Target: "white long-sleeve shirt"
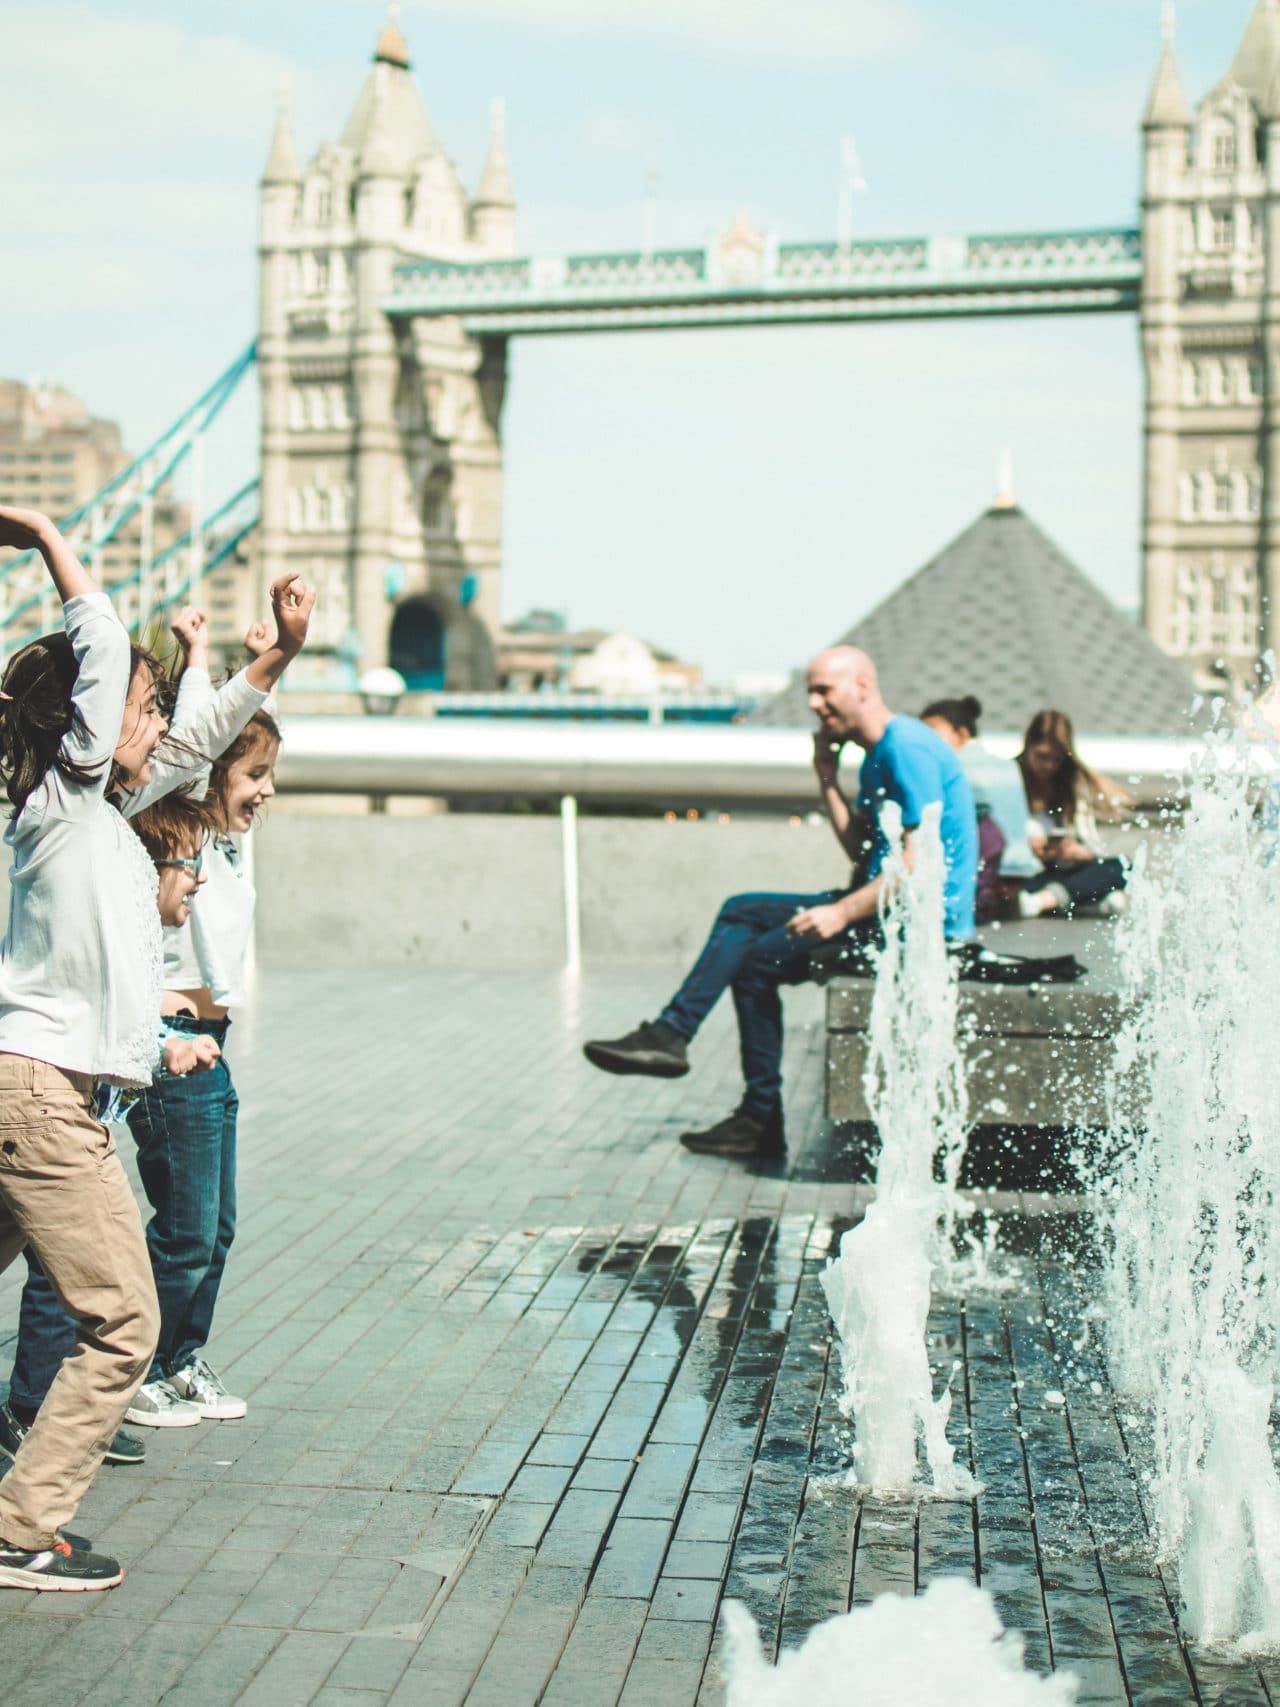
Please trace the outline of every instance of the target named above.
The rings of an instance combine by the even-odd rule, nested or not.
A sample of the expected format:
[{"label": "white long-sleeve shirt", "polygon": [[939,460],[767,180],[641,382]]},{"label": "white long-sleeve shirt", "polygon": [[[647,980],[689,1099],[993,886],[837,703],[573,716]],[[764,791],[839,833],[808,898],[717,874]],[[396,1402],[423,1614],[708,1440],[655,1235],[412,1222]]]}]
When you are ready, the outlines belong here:
[{"label": "white long-sleeve shirt", "polygon": [[[62,744],[68,757],[100,773],[92,784],[72,784],[52,769],[4,832],[12,853],[8,926],[0,951],[0,1051],[21,1054],[123,1086],[148,1085],[157,1064],[163,952],[155,866],[125,818],[105,797],[131,675],[130,641],[105,593],[93,593],[67,602],[63,619],[79,668],[72,699],[78,715]],[[130,816],[198,775],[190,753],[212,758],[226,748],[266,699],[239,674],[214,694],[206,672],[186,672],[171,731],[186,751],[162,744],[153,757],[151,781],[124,801],[123,813]]]},{"label": "white long-sleeve shirt", "polygon": [[4,832],[12,852],[8,925],[0,951],[0,1048],[125,1086],[149,1085],[157,1057],[157,1023],[162,985],[162,944],[155,868],[138,838],[105,796],[113,755],[119,739],[131,671],[130,641],[106,594],[95,593],[68,600],[64,612],[66,630],[80,667],[71,699],[77,715],[61,746],[68,758],[97,772],[96,780],[82,784],[69,781],[52,768]]},{"label": "white long-sleeve shirt", "polygon": [[[245,1000],[244,968],[253,927],[257,895],[242,865],[242,837],[216,833],[206,845],[203,853],[205,881],[192,899],[190,917],[183,925],[163,927],[164,985],[167,990],[208,989],[214,1002],[224,1007],[240,1006]],[[256,694],[253,709],[274,710],[273,695]],[[252,710],[241,721],[236,733],[250,720]],[[232,682],[219,691],[225,695]],[[178,711],[175,707],[175,728],[178,724]],[[229,740],[215,750],[225,750]]]},{"label": "white long-sleeve shirt", "polygon": [[253,926],[256,893],[241,864],[240,839],[218,833],[207,843],[203,854],[205,881],[192,899],[190,917],[184,925],[164,927],[164,986],[171,990],[208,989],[214,1002],[224,1007],[236,1007],[245,1001],[244,966]]},{"label": "white long-sleeve shirt", "polygon": [[170,729],[153,756],[150,781],[126,798],[123,809],[128,818],[179,788],[186,788],[197,798],[204,796],[211,762],[228,748],[256,713],[268,704],[270,696],[250,686],[243,669],[214,691],[208,670],[188,668],[182,672]]}]

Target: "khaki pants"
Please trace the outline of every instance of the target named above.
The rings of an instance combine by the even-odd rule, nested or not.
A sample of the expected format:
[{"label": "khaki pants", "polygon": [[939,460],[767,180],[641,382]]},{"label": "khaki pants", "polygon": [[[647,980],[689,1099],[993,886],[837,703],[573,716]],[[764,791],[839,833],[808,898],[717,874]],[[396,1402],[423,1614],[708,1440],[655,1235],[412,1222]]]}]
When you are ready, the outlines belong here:
[{"label": "khaki pants", "polygon": [[22,1056],[0,1053],[0,1271],[30,1243],[59,1299],[80,1328],[74,1353],[64,1362],[7,1475],[0,1482],[0,1539],[32,1550],[48,1547],[76,1510],[151,1363],[160,1327],[156,1294],[138,1211],[110,1132],[93,1116],[94,1088],[90,1077]]}]

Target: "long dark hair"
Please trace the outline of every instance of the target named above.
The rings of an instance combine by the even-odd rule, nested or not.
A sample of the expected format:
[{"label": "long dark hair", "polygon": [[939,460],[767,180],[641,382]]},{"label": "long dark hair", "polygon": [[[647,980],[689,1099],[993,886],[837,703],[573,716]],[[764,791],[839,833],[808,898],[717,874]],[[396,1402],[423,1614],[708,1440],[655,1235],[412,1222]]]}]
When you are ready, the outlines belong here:
[{"label": "long dark hair", "polygon": [[[63,751],[64,738],[74,729],[83,730],[83,719],[71,700],[80,667],[66,633],[57,632],[34,639],[12,656],[5,669],[0,689],[9,698],[0,702],[0,775],[16,816],[52,770],[75,786],[88,787],[100,783],[106,770],[108,787],[117,779],[113,760],[96,767],[77,762]],[[155,681],[164,674],[159,660],[147,650],[131,644],[130,682],[140,667],[148,670]]]},{"label": "long dark hair", "polygon": [[[1075,751],[1073,725],[1066,713],[1046,707],[1034,715],[1025,731],[1022,750],[1017,757],[1029,801],[1034,791],[1043,797],[1046,810],[1052,818],[1069,821],[1082,803],[1098,804],[1107,799],[1126,800],[1125,792],[1086,766]],[[1051,741],[1063,755],[1048,785],[1035,781],[1030,774],[1027,762],[1027,750],[1041,741]]]}]

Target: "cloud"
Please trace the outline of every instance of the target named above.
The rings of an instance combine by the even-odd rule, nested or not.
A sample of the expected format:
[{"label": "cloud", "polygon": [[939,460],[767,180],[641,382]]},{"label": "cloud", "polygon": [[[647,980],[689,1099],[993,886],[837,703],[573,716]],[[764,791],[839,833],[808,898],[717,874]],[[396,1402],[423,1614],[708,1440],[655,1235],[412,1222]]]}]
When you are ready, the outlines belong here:
[{"label": "cloud", "polygon": [[1091,76],[1085,81],[1045,49],[1026,44],[1006,43],[975,48],[971,41],[956,41],[951,57],[963,66],[963,77],[968,83],[1021,97],[1043,124],[1059,128],[1082,139],[1123,144],[1134,139],[1145,93],[1141,76]]},{"label": "cloud", "polygon": [[899,57],[921,46],[925,35],[923,20],[908,0],[431,0],[413,9],[425,15],[454,14],[543,29],[666,41],[718,55],[816,65],[861,65]]},{"label": "cloud", "polygon": [[253,151],[266,155],[274,86],[289,67],[286,58],[236,36],[189,28],[157,17],[112,16],[93,6],[71,4],[60,9],[58,30],[51,30],[41,7],[9,12],[5,24],[6,63],[23,71],[6,83],[6,164],[26,172],[74,170],[92,180],[100,157],[129,158],[161,177],[190,157],[206,164],[219,149],[239,156],[253,137]]}]

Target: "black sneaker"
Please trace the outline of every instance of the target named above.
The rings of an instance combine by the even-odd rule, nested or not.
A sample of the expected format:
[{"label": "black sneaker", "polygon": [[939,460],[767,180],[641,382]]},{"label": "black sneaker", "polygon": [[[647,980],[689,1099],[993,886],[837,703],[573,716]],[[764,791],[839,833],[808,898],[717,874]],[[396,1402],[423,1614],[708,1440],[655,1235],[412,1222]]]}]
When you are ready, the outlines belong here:
[{"label": "black sneaker", "polygon": [[680,1078],[689,1072],[686,1040],[671,1027],[662,1021],[645,1023],[619,1039],[590,1041],[584,1044],[584,1054],[592,1064],[604,1071],[621,1075],[639,1074],[664,1078]]},{"label": "black sneaker", "polygon": [[[145,1459],[146,1447],[140,1438],[120,1428],[105,1455],[105,1462],[116,1464],[139,1464]],[[29,1430],[29,1426],[21,1422],[8,1403],[0,1407],[0,1450],[12,1459]]]},{"label": "black sneaker", "polygon": [[0,1587],[81,1592],[104,1590],[117,1586],[126,1574],[115,1559],[74,1548],[68,1540],[60,1538],[48,1550],[28,1550],[0,1540]]},{"label": "black sneaker", "polygon": [[783,1118],[780,1110],[766,1117],[756,1116],[742,1110],[737,1111],[705,1130],[685,1132],[679,1141],[690,1151],[734,1158],[775,1157],[785,1153],[786,1145]]}]

